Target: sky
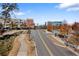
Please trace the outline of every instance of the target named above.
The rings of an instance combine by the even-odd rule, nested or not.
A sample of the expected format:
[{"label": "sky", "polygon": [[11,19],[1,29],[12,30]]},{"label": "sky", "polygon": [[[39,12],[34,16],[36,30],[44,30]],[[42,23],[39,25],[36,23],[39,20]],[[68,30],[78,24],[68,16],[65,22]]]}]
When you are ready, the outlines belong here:
[{"label": "sky", "polygon": [[23,19],[32,18],[36,24],[38,23],[39,24],[43,24],[48,21],[62,21],[66,20],[68,23],[72,23],[76,21],[77,22],[79,22],[79,3],[18,3],[18,6],[19,10],[18,11],[14,11],[14,13],[16,16],[16,17],[20,19],[20,18]]}]

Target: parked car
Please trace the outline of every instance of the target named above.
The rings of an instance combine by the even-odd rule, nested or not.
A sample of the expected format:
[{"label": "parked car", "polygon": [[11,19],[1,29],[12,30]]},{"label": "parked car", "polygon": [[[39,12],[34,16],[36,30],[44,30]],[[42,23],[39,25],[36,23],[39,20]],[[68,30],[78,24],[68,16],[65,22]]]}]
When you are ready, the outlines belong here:
[{"label": "parked car", "polygon": [[68,46],[74,49],[75,50],[79,50],[79,46],[71,44],[71,43],[66,42],[64,43],[67,47]]},{"label": "parked car", "polygon": [[56,30],[52,30],[53,35],[58,36],[60,33],[60,31]]}]

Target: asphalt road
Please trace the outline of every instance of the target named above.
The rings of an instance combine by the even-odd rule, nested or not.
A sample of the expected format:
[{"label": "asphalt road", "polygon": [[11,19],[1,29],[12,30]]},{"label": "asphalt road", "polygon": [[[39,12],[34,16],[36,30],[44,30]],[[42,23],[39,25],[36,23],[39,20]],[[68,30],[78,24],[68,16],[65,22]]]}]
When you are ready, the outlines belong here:
[{"label": "asphalt road", "polygon": [[37,55],[40,56],[76,56],[74,53],[67,49],[66,48],[55,45],[54,42],[53,42],[48,38],[46,33],[42,30],[32,30],[31,32],[31,36],[35,42],[37,50]]},{"label": "asphalt road", "polygon": [[36,51],[38,56],[50,56],[50,55],[47,50],[45,46],[41,40],[39,34],[38,36],[38,31],[36,30],[37,31],[33,30],[32,29],[31,35],[33,39],[35,42],[37,51]]}]

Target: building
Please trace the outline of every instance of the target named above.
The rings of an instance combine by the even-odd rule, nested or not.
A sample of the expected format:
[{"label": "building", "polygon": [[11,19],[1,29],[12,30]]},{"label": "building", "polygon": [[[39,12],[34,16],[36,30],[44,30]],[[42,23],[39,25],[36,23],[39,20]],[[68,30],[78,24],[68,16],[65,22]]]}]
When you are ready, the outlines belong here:
[{"label": "building", "polygon": [[26,27],[29,28],[33,28],[31,29],[35,28],[35,24],[33,20],[34,19],[28,18],[26,21]]},{"label": "building", "polygon": [[24,22],[20,19],[13,19],[7,20],[5,21],[4,19],[0,19],[0,24],[4,25],[3,26],[3,28],[21,28],[21,26],[23,23]]},{"label": "building", "polygon": [[59,21],[54,21],[52,22],[48,22],[48,25],[59,26],[63,24],[63,22]]},{"label": "building", "polygon": [[58,21],[54,21],[56,22],[48,22],[47,26],[47,30],[50,31],[52,31],[53,34],[58,35],[64,37],[69,35],[67,34],[70,34],[72,30],[72,27],[66,23],[64,22]]},{"label": "building", "polygon": [[17,19],[6,20],[6,23],[5,20],[1,19],[0,20],[0,25],[1,29],[3,24],[3,28],[10,28],[14,29],[18,28],[22,29],[23,28],[35,28],[35,24],[33,20],[34,19],[28,18],[27,20]]},{"label": "building", "polygon": [[47,22],[47,30],[50,31],[58,29],[59,26],[64,24],[62,23],[64,22],[59,21],[56,21],[52,22]]},{"label": "building", "polygon": [[4,25],[3,26],[3,28],[8,28],[10,26],[11,22],[12,21],[6,20],[6,22],[3,18],[1,19],[0,20],[0,24]]}]

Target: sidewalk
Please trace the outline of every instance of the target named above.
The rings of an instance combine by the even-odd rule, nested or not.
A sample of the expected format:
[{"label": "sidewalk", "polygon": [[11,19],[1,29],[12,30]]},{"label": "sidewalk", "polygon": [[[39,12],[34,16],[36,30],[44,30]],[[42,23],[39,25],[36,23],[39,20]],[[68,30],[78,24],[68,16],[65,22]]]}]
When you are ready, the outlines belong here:
[{"label": "sidewalk", "polygon": [[18,39],[21,45],[18,52],[17,56],[26,56],[27,54],[27,46],[25,40],[24,42],[25,37],[25,34],[21,34],[19,37],[19,39]]}]

